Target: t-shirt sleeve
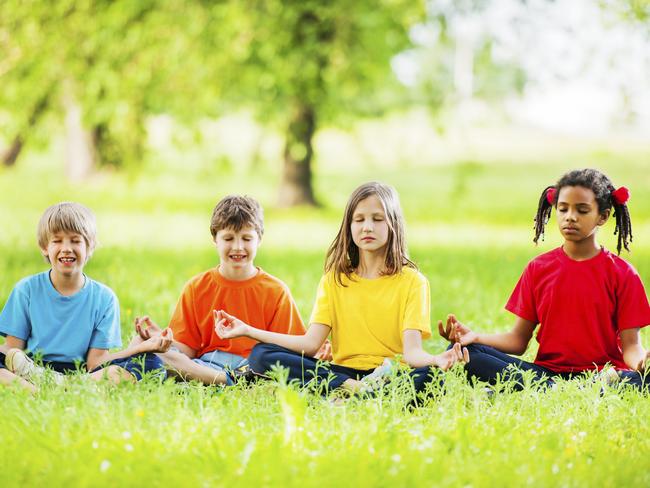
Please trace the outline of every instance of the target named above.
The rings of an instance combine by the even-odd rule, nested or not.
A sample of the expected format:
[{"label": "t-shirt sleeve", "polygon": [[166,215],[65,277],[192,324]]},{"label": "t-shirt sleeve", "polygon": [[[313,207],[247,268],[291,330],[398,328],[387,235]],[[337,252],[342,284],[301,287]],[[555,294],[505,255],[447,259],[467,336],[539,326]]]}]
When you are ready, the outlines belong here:
[{"label": "t-shirt sleeve", "polygon": [[29,314],[29,296],[27,292],[16,286],[12,291],[0,315],[0,335],[5,336],[12,336],[25,341],[28,339],[31,333],[31,322]]},{"label": "t-shirt sleeve", "polygon": [[617,292],[616,323],[619,330],[634,328],[641,328],[650,325],[650,307],[644,287],[640,277],[634,268],[630,265],[624,274]]},{"label": "t-shirt sleeve", "polygon": [[305,330],[303,322],[296,305],[288,289],[283,290],[276,305],[272,320],[269,326],[270,331],[286,334],[299,335],[304,334]]},{"label": "t-shirt sleeve", "polygon": [[431,337],[430,308],[430,289],[428,280],[422,274],[417,273],[409,288],[402,327],[402,331],[409,329],[420,330],[424,339]]},{"label": "t-shirt sleeve", "polygon": [[332,280],[328,282],[328,275],[324,275],[319,282],[316,299],[312,312],[309,323],[319,323],[327,326],[332,327],[332,318],[331,314],[329,296],[331,292],[330,288]]},{"label": "t-shirt sleeve", "polygon": [[94,324],[93,333],[89,345],[90,348],[101,349],[108,349],[122,347],[120,321],[120,313],[119,302],[116,296],[110,291],[102,302],[101,307],[102,311],[96,324]]},{"label": "t-shirt sleeve", "polygon": [[198,324],[194,312],[194,291],[191,283],[187,283],[184,288],[172,316],[169,325],[173,332],[175,340],[182,343],[195,350],[199,350],[202,346],[202,342]]},{"label": "t-shirt sleeve", "polygon": [[504,308],[517,316],[536,324],[539,322],[536,306],[533,284],[533,264],[529,263],[526,267],[510,297]]}]

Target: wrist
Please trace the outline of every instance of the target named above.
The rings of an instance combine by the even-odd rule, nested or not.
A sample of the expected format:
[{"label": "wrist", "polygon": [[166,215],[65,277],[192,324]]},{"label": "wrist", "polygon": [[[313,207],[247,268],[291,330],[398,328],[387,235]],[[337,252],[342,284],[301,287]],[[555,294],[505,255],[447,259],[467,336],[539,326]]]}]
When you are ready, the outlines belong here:
[{"label": "wrist", "polygon": [[440,368],[443,363],[442,358],[442,354],[434,354],[436,355],[431,355],[431,362],[430,366]]},{"label": "wrist", "polygon": [[243,336],[256,340],[259,340],[259,338],[255,336],[255,328],[249,325],[250,324],[246,324],[245,323],[244,328],[242,335]]}]

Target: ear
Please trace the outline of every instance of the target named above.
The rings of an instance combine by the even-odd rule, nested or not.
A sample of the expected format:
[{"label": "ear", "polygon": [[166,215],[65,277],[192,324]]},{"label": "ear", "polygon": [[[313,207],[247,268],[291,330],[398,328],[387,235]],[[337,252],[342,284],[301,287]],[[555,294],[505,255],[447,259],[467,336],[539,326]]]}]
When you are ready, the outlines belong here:
[{"label": "ear", "polygon": [[51,264],[48,254],[47,250],[42,248],[40,248],[41,253],[45,261],[46,262]]},{"label": "ear", "polygon": [[601,214],[597,223],[598,226],[601,226],[605,224],[608,220],[611,214],[611,209],[607,209]]}]

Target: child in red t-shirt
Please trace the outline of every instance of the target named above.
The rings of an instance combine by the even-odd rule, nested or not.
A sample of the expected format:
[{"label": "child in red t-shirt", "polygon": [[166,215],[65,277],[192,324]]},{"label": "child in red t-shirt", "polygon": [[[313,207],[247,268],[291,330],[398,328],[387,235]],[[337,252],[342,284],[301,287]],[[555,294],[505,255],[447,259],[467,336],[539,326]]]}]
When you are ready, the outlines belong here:
[{"label": "child in red t-shirt", "polygon": [[[535,378],[547,377],[550,383],[553,376],[569,377],[585,371],[602,370],[610,365],[606,377],[611,381],[621,378],[641,389],[648,388],[650,380],[645,380],[644,371],[650,355],[641,345],[639,329],[650,324],[650,307],[641,279],[631,264],[597,244],[597,229],[606,223],[613,206],[618,236],[618,254],[622,247],[629,251],[628,243],[632,240],[631,220],[626,203],[630,192],[624,187],[616,189],[605,175],[593,168],[568,172],[553,186],[547,187],[541,195],[535,220],[535,244],[542,235],[552,209],[556,208],[558,225],[565,242],[562,246],[529,261],[505,308],[517,316],[515,324],[510,333],[478,334],[458,321],[453,314],[448,317],[446,326],[439,322],[439,333],[449,340],[468,347],[470,360],[465,366],[469,376],[494,384],[499,377],[513,379],[518,390],[524,385],[521,371],[532,370]],[[539,349],[533,364],[511,356],[505,353],[520,355],[524,353],[538,324],[537,338]]]}]

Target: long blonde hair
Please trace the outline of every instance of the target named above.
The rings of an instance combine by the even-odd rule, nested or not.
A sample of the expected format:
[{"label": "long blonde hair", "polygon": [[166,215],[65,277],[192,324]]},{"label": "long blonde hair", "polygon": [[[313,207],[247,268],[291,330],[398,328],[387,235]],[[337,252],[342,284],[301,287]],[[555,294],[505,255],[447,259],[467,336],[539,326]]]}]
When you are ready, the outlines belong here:
[{"label": "long blonde hair", "polygon": [[404,266],[417,269],[416,264],[409,259],[405,238],[404,219],[396,190],[391,186],[377,182],[368,182],[355,189],[347,202],[342,222],[337,235],[328,250],[325,265],[325,272],[333,271],[336,282],[343,287],[342,274],[350,279],[353,272],[359,265],[360,254],[358,246],[353,241],[351,227],[354,212],[359,202],[373,195],[379,199],[384,209],[389,230],[383,274],[388,275],[399,274]]}]

